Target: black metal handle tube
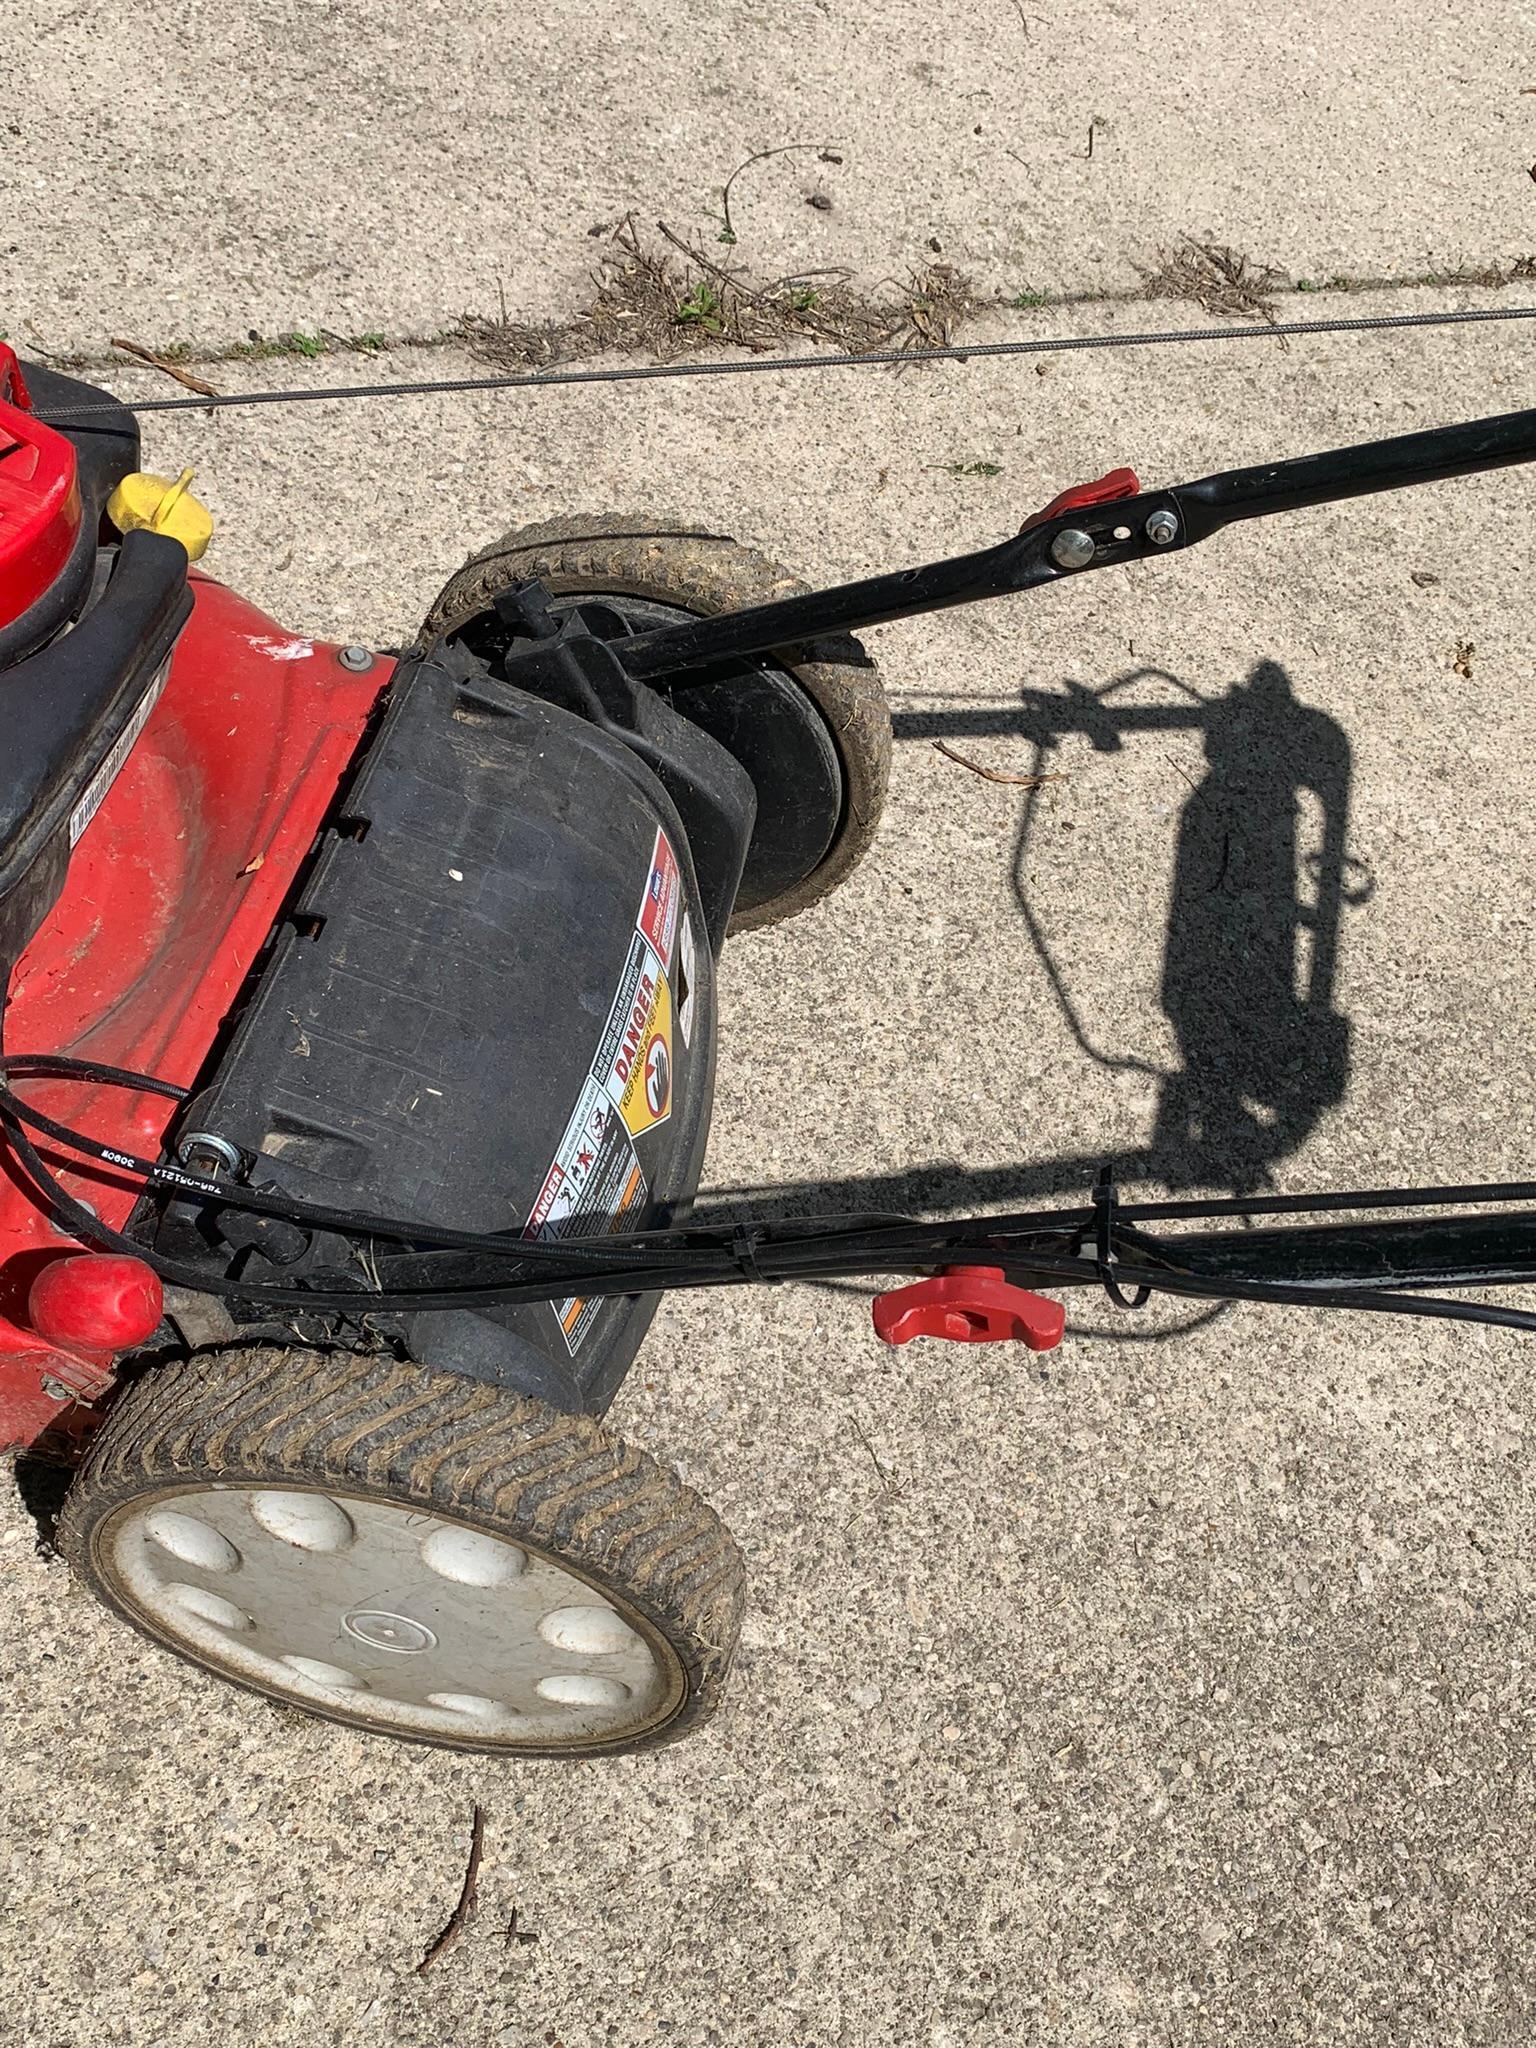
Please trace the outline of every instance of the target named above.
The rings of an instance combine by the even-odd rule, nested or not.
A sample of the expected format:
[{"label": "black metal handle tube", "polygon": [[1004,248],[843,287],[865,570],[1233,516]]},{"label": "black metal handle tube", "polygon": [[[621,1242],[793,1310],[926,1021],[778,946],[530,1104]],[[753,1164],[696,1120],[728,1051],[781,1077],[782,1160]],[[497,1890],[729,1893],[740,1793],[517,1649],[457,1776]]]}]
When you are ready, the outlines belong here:
[{"label": "black metal handle tube", "polygon": [[1192,541],[1231,522],[1536,460],[1536,409],[1524,411],[1218,474],[1176,487],[1175,492]]},{"label": "black metal handle tube", "polygon": [[[1034,587],[1083,568],[1104,567],[1198,541],[1233,522],[1536,460],[1536,408],[1264,465],[1225,472],[1132,499],[1083,506],[1026,528],[1020,535],[987,550],[731,613],[642,633],[622,643],[620,656],[632,677],[688,681],[686,672],[869,626]],[[1052,544],[1067,527],[1082,527],[1095,543],[1087,559],[1057,561]],[[1150,531],[1152,517],[1177,508],[1178,528],[1160,535]]]},{"label": "black metal handle tube", "polygon": [[628,673],[640,680],[671,677],[700,664],[733,660],[803,643],[827,634],[838,634],[1016,591],[1027,579],[1020,566],[1039,551],[1021,536],[975,553],[726,614],[643,633],[620,643],[618,650]]}]

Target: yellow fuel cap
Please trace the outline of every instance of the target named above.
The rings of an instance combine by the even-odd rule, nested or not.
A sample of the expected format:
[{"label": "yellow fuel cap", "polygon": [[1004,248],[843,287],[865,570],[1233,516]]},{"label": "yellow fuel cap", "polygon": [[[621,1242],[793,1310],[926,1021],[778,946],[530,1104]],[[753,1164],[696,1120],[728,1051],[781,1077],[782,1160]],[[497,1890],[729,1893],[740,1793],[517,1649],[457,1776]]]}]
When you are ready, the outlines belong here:
[{"label": "yellow fuel cap", "polygon": [[189,489],[194,473],[189,467],[175,480],[145,472],[132,473],[121,480],[107,501],[107,516],[122,534],[140,528],[162,533],[181,542],[192,562],[201,559],[213,534],[214,523],[210,512]]}]

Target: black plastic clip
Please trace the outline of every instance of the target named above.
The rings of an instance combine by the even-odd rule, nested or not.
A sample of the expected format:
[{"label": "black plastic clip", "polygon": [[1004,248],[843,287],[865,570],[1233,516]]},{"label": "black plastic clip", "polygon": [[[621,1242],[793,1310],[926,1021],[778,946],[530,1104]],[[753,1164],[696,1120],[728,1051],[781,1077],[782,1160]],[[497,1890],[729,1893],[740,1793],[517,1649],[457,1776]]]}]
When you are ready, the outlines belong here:
[{"label": "black plastic clip", "polygon": [[779,1276],[763,1273],[755,1254],[759,1235],[754,1227],[738,1223],[732,1230],[731,1248],[739,1270],[745,1279],[755,1284],[776,1284]]},{"label": "black plastic clip", "polygon": [[559,638],[562,623],[550,611],[550,593],[543,583],[533,580],[516,582],[497,595],[493,606],[499,620],[516,634],[538,641]]}]

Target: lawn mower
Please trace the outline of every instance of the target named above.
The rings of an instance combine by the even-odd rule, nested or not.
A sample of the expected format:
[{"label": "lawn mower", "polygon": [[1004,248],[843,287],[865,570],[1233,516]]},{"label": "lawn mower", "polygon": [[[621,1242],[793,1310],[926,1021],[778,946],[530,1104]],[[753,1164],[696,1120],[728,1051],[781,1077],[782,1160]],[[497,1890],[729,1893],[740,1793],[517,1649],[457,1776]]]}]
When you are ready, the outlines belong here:
[{"label": "lawn mower", "polygon": [[872,841],[886,791],[891,719],[857,629],[1176,552],[1242,520],[1536,458],[1536,411],[1144,490],[1128,469],[1063,494],[995,547],[815,593],[726,539],[614,517],[516,530],[454,574],[403,654],[295,636],[197,569],[212,523],[181,479],[142,473],[134,415],[104,393],[0,349],[0,946],[7,982],[0,1074],[0,1425],[6,1444],[69,1472],[56,1537],[82,1579],[136,1629],[206,1671],[356,1729],[500,1755],[604,1755],[678,1737],[718,1701],[741,1619],[742,1560],[714,1512],[655,1457],[615,1441],[602,1422],[665,1289],[873,1275],[900,1278],[872,1306],[881,1338],[1057,1344],[1067,1289],[1094,1288],[1129,1310],[1153,1294],[1473,1319],[1530,1330],[1536,1315],[1481,1296],[1536,1280],[1536,1185],[1129,1201],[1107,1167],[1075,1206],[938,1221],[883,1215],[710,1220],[695,1213],[715,1069],[715,968],[728,937],[807,910],[843,882]]}]

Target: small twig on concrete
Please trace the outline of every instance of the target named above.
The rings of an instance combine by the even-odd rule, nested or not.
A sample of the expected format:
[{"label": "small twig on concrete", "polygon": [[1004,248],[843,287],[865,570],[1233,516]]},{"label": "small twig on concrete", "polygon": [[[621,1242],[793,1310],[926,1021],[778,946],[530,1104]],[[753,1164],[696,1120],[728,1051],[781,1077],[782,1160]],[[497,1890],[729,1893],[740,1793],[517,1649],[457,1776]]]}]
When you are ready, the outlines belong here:
[{"label": "small twig on concrete", "polygon": [[[716,263],[671,230],[664,221],[658,220],[656,224],[661,234],[690,260],[712,274],[743,299],[772,313],[782,313],[782,306],[775,296],[779,289],[777,284],[764,288],[754,287],[746,283],[740,274]],[[800,323],[809,331],[846,346],[841,336],[821,323],[802,314]],[[745,345],[757,348],[764,346],[762,342],[748,341]],[[722,301],[722,311],[728,302]]]},{"label": "small twig on concrete", "polygon": [[515,1904],[510,1910],[509,1922],[503,1932],[503,1949],[510,1949],[515,1942],[520,1945],[536,1944],[540,1937],[533,1930],[523,1930],[519,1924],[519,1909]]},{"label": "small twig on concrete", "polygon": [[1087,134],[1086,158],[1091,160],[1094,154],[1095,132],[1096,122],[1090,121]]},{"label": "small twig on concrete", "polygon": [[[794,274],[764,286],[749,285],[740,271],[718,264],[661,220],[655,223],[662,236],[691,262],[713,275],[731,292],[760,309],[771,318],[780,322],[793,315],[792,328],[815,334],[845,349],[851,345],[847,332],[816,318],[807,307],[785,307],[783,289],[811,276],[826,276],[845,281],[850,273],[838,266]],[[730,336],[755,349],[767,346],[764,341],[740,333]],[[728,299],[721,300],[721,314],[728,315],[732,309]]]},{"label": "small twig on concrete", "polygon": [[444,1927],[416,1966],[416,1974],[425,1975],[434,1965],[462,1936],[475,1908],[479,1872],[483,1851],[484,1829],[484,1811],[477,1802],[473,1807],[471,1842],[463,1884],[457,1904]]},{"label": "small twig on concrete", "polygon": [[1199,786],[1181,765],[1171,755],[1165,753],[1165,758],[1167,762],[1196,795],[1200,794]]},{"label": "small twig on concrete", "polygon": [[691,261],[712,274],[744,298],[754,303],[762,303],[767,295],[764,290],[747,285],[740,275],[713,261],[672,230],[665,221],[657,219],[656,226],[663,237]]},{"label": "small twig on concrete", "polygon": [[868,1453],[883,1487],[888,1488],[890,1483],[886,1469],[879,1457],[871,1440],[856,1417],[850,1417],[854,1429]]},{"label": "small twig on concrete", "polygon": [[845,1531],[872,1508],[884,1501],[898,1499],[900,1489],[893,1486],[891,1478],[868,1435],[856,1417],[850,1417],[851,1424],[869,1456],[879,1481],[879,1489],[876,1495],[856,1508],[843,1525]]},{"label": "small twig on concrete", "polygon": [[216,387],[205,382],[158,356],[145,346],[124,338],[112,338],[109,345],[136,357],[195,393],[207,397],[213,397],[221,395]]},{"label": "small twig on concrete", "polygon": [[971,759],[939,739],[931,742],[938,752],[986,780],[995,783],[1032,789],[1046,784],[1068,779],[1065,773],[1021,774],[995,770]]},{"label": "small twig on concrete", "polygon": [[841,162],[841,158],[828,154],[832,148],[831,142],[796,142],[770,148],[756,152],[743,161],[732,173],[722,190],[723,231],[721,239],[733,244],[737,240],[730,212],[730,193],[737,179],[748,169],[757,163],[781,154],[809,150],[820,151],[822,161]]}]

